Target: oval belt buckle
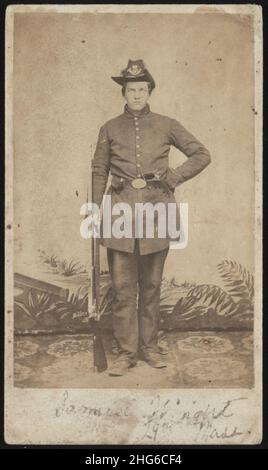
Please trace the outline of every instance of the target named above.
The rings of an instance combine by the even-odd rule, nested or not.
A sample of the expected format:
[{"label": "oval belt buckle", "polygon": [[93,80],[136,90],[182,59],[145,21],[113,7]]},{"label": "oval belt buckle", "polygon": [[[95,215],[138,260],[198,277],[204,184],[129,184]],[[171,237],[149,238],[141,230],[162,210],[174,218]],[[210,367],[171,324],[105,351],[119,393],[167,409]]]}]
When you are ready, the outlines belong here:
[{"label": "oval belt buckle", "polygon": [[131,184],[133,188],[138,189],[144,188],[147,184],[145,180],[141,178],[135,178],[135,179],[131,181]]}]

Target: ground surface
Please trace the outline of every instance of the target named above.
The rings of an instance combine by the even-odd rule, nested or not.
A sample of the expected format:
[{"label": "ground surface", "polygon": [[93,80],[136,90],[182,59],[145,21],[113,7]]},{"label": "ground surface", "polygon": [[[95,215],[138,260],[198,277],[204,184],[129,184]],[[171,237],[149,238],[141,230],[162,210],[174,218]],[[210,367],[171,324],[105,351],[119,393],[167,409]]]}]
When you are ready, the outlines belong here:
[{"label": "ground surface", "polygon": [[[138,361],[137,365],[133,368],[124,377],[110,377],[107,371],[99,374],[94,370],[92,352],[92,338],[87,335],[16,336],[14,345],[15,351],[15,363],[14,376],[15,386],[27,388],[135,388],[139,389],[152,388],[253,388],[253,335],[250,331],[222,332],[184,332],[172,331],[162,338],[162,345],[168,349],[169,353],[163,357],[167,364],[166,369],[154,369],[142,361]],[[116,356],[112,352],[111,337],[105,336],[105,346],[109,365],[113,362]]]}]

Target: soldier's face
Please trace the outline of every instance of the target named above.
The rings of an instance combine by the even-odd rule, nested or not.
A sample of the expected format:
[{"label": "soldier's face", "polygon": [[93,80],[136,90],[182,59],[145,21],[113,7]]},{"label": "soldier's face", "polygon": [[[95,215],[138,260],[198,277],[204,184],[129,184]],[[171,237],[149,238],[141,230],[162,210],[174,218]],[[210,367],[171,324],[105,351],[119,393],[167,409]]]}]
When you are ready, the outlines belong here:
[{"label": "soldier's face", "polygon": [[148,86],[149,86],[148,82],[132,82],[134,83],[127,82],[125,92],[125,98],[128,106],[132,109],[137,111],[143,109],[147,102],[149,98],[149,90]]}]

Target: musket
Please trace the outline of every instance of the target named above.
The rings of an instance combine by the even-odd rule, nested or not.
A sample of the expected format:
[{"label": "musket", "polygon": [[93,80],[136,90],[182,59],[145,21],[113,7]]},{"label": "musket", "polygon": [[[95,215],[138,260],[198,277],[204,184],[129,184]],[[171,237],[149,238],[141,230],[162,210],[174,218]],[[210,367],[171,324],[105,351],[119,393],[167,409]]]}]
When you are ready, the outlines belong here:
[{"label": "musket", "polygon": [[[92,329],[93,331],[93,363],[98,372],[104,372],[107,368],[107,361],[103,341],[100,322],[101,315],[100,306],[100,252],[99,239],[96,235],[96,231],[94,229],[94,222],[92,222],[91,251],[91,259],[90,282],[88,294],[88,311]],[[93,203],[93,182],[92,159],[91,162],[91,200]]]}]

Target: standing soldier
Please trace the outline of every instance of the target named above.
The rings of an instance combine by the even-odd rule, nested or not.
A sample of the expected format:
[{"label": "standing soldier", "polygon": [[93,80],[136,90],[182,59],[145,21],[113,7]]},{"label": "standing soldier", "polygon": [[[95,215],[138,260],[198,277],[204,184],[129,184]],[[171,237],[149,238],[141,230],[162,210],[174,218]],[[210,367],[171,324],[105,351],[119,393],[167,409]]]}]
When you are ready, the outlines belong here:
[{"label": "standing soldier", "polygon": [[[93,201],[100,207],[110,171],[112,176],[111,185],[107,192],[111,197],[112,206],[119,202],[127,203],[133,208],[136,203],[175,203],[174,191],[176,187],[201,172],[210,162],[210,155],[206,148],[176,120],[151,111],[147,102],[155,86],[154,80],[146,68],[142,60],[130,60],[120,76],[111,78],[122,87],[122,94],[126,101],[123,113],[105,123],[100,130],[93,162]],[[119,354],[109,371],[110,375],[118,376],[124,374],[136,364],[138,356],[154,368],[167,367],[158,345],[158,332],[161,282],[164,265],[168,252],[170,239],[157,237],[151,238],[142,237],[122,238],[118,239],[113,235],[109,238],[102,238],[101,242],[107,249],[107,256],[114,294],[113,309],[113,332],[118,345]],[[188,157],[184,163],[175,169],[169,167],[168,157],[170,146],[176,147]],[[137,309],[137,293],[139,297],[139,304]],[[159,229],[155,227],[156,235]]]}]

